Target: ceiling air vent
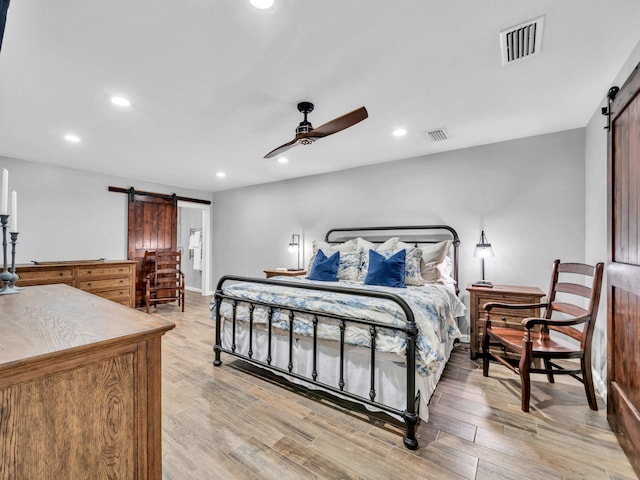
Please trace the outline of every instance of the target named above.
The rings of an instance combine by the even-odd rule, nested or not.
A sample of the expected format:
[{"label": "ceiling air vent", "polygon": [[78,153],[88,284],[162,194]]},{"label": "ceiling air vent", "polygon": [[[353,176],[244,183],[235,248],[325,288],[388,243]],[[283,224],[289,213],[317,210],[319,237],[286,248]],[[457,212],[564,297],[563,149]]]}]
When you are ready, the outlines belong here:
[{"label": "ceiling air vent", "polygon": [[434,130],[426,132],[429,137],[434,141],[439,141],[446,140],[449,138],[447,134],[444,129],[436,129],[438,130]]},{"label": "ceiling air vent", "polygon": [[544,16],[535,19],[504,30],[500,34],[503,66],[520,59],[533,56],[540,53],[544,21]]}]

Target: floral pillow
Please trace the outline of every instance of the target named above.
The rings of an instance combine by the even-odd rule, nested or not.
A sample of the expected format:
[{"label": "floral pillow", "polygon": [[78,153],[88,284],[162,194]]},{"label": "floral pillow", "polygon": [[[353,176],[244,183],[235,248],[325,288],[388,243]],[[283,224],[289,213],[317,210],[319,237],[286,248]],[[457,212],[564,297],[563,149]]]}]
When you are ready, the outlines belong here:
[{"label": "floral pillow", "polygon": [[357,240],[353,239],[346,242],[339,244],[331,244],[327,242],[323,241],[315,240],[312,243],[313,249],[313,253],[311,258],[309,262],[309,271],[310,271],[318,251],[318,250],[322,249],[327,256],[331,256],[334,252],[338,251],[342,253],[347,252],[352,252],[356,250],[356,241]]},{"label": "floral pillow", "polygon": [[340,255],[338,271],[338,280],[345,280],[356,281],[360,274],[363,250],[359,248],[357,251],[349,252],[340,252]]},{"label": "floral pillow", "polygon": [[421,263],[423,252],[420,248],[411,247],[411,248],[406,249],[406,259],[405,284],[408,285],[419,286],[426,284],[422,276]]}]

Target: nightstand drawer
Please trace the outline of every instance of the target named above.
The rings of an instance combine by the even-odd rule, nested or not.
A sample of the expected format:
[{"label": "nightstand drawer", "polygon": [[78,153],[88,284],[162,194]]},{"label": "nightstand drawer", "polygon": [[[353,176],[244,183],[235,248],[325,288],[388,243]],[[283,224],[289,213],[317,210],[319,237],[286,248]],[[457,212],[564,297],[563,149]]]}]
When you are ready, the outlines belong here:
[{"label": "nightstand drawer", "polygon": [[[469,286],[467,289],[470,293],[470,353],[472,359],[481,354],[481,342],[484,331],[485,316],[486,312],[483,307],[486,303],[493,302],[511,304],[539,303],[544,294],[540,289],[532,287],[501,285],[495,285],[494,288],[478,287]],[[494,326],[516,328],[521,329],[521,322],[523,318],[540,316],[540,309],[535,308],[519,310],[498,307],[491,310],[491,321]]]}]

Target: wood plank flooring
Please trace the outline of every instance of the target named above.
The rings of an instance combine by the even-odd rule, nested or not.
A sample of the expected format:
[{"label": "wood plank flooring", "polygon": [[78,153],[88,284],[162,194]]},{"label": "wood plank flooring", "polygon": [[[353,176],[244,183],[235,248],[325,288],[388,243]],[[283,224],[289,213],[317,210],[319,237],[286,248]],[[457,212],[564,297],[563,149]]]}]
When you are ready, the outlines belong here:
[{"label": "wood plank flooring", "polygon": [[221,367],[213,367],[214,322],[209,319],[209,298],[187,291],[186,312],[182,314],[176,305],[158,305],[154,313],[176,322],[176,329],[163,336],[163,479],[168,480],[201,479],[392,479],[577,479],[628,480],[637,478],[606,421],[606,407],[601,400],[597,413],[590,410],[581,384],[571,379],[548,385],[545,376],[535,375],[532,387],[532,411],[527,414],[520,411],[519,382],[502,366],[492,365],[489,378],[483,378],[479,362],[469,360],[467,344],[457,346],[430,403],[430,420],[418,425],[419,450],[409,451],[403,447],[401,427],[363,413],[354,413],[319,399],[298,394],[272,382],[257,378],[237,361],[223,354]]}]

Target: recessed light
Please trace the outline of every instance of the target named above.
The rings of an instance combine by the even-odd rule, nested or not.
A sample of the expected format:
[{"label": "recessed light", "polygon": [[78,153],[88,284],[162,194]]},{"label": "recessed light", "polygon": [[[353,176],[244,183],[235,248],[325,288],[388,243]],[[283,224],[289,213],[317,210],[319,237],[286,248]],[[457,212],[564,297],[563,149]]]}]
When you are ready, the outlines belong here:
[{"label": "recessed light", "polygon": [[392,132],[393,136],[399,137],[402,136],[406,135],[407,133],[406,129],[400,128],[398,128]]},{"label": "recessed light", "polygon": [[65,140],[72,143],[77,143],[81,141],[80,137],[74,134],[66,134],[64,137]]},{"label": "recessed light", "polygon": [[288,163],[288,158],[284,157],[279,157],[278,160],[279,163],[284,164]]},{"label": "recessed light", "polygon": [[125,107],[129,107],[131,106],[131,102],[127,98],[119,96],[114,96],[110,99],[113,104],[114,104],[118,106]]},{"label": "recessed light", "polygon": [[226,174],[223,172],[217,172],[216,175],[218,178],[222,178],[226,177]]},{"label": "recessed light", "polygon": [[274,0],[250,0],[251,5],[252,5],[256,8],[263,10],[271,8],[274,4]]}]

